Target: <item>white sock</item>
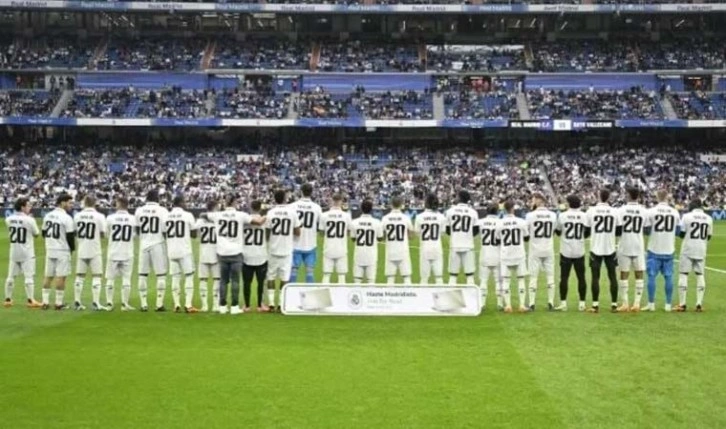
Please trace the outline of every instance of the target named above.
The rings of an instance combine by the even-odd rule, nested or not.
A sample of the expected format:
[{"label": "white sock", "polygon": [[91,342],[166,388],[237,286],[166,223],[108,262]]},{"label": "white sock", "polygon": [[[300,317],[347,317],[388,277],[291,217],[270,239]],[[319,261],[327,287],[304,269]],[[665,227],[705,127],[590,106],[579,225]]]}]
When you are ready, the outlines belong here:
[{"label": "white sock", "polygon": [[592,307],[599,307],[599,301],[593,301],[592,303]]},{"label": "white sock", "polygon": [[473,285],[475,284],[474,280],[474,276],[472,275],[467,275],[466,278],[466,284],[469,285]]},{"label": "white sock", "polygon": [[438,276],[436,277],[435,278],[435,284],[440,285],[444,285],[443,276]]},{"label": "white sock", "polygon": [[328,273],[324,273],[322,277],[322,283],[325,284],[330,284],[330,279],[331,275]]},{"label": "white sock", "polygon": [[411,285],[411,277],[409,276],[404,276],[403,279],[403,283],[406,285]]},{"label": "white sock", "polygon": [[80,303],[84,284],[84,279],[80,278],[77,278],[74,285],[74,301]]},{"label": "white sock", "polygon": [[92,280],[92,298],[94,303],[99,303],[100,299],[101,291],[101,278],[99,277],[93,277]]},{"label": "white sock", "polygon": [[202,304],[203,309],[204,308],[208,306],[208,281],[200,279],[199,290],[200,299]]},{"label": "white sock", "polygon": [[620,295],[622,299],[623,305],[628,306],[629,306],[629,296],[628,298],[629,281],[627,280],[621,280],[619,281],[620,289]]},{"label": "white sock", "polygon": [[[128,306],[129,304],[129,300],[131,289],[131,285],[129,284],[124,284],[123,286],[122,284],[121,300],[122,304]],[[113,297],[111,294],[110,298],[112,299]],[[108,302],[112,303],[112,300]]]},{"label": "white sock", "polygon": [[527,300],[526,294],[525,279],[523,278],[518,278],[518,296],[520,307],[526,307],[526,298]]},{"label": "white sock", "polygon": [[[107,304],[113,305],[114,301],[114,288],[115,279],[111,280],[112,279],[106,279],[107,283],[105,287],[106,293],[106,300]],[[122,303],[126,303],[123,301],[122,299]]]},{"label": "white sock", "polygon": [[220,279],[214,279],[213,282],[213,291],[212,289],[213,297],[213,302],[215,307],[219,305],[220,299]]},{"label": "white sock", "polygon": [[501,308],[504,304],[503,297],[503,286],[500,278],[495,281],[495,289],[497,301],[497,306]]},{"label": "white sock", "polygon": [[268,305],[270,306],[274,306],[275,304],[275,290],[274,288],[270,288],[268,287],[267,293],[268,301]]},{"label": "white sock", "polygon": [[148,307],[148,284],[147,286],[148,278],[145,276],[140,276],[139,278],[138,285],[141,307]]},{"label": "white sock", "polygon": [[449,285],[456,285],[458,281],[458,275],[456,274],[450,274],[449,279]]},{"label": "white sock", "polygon": [[34,293],[35,285],[32,281],[25,283],[25,288],[26,296],[28,300],[34,300]]},{"label": "white sock", "polygon": [[[172,286],[172,293],[174,308],[180,307],[180,295],[181,291],[180,290],[181,286],[180,285],[181,280],[179,275],[174,275],[171,280]],[[161,299],[157,298],[157,307],[162,306],[158,303],[163,301],[163,294]]]},{"label": "white sock", "polygon": [[706,285],[705,280],[705,276],[702,274],[697,274],[696,277],[697,295],[696,304],[697,306],[702,305],[703,305],[703,300],[705,293]]},{"label": "white sock", "polygon": [[502,296],[503,302],[505,307],[511,307],[511,291],[510,286],[508,281],[506,285],[503,282],[502,289]]},{"label": "white sock", "polygon": [[389,276],[387,280],[387,283],[391,285],[394,284],[395,284],[395,276]]},{"label": "white sock", "polygon": [[157,276],[157,292],[156,307],[158,308],[164,306],[165,293],[166,289],[166,282],[165,278]]},{"label": "white sock", "polygon": [[482,280],[480,284],[481,302],[481,307],[485,309],[488,292],[488,284],[487,280]]},{"label": "white sock", "polygon": [[679,305],[686,305],[687,294],[688,284],[688,274],[679,274],[679,286],[678,290],[679,294]]},{"label": "white sock", "polygon": [[644,288],[644,280],[640,279],[636,279],[635,282],[635,290],[636,290],[635,294],[634,303],[632,303],[636,306],[640,306],[642,301],[642,297]]},{"label": "white sock", "polygon": [[548,303],[554,305],[555,293],[555,285],[552,281],[552,283],[548,283],[547,288],[547,295]]},{"label": "white sock", "polygon": [[64,302],[64,290],[56,290],[55,300],[55,304],[58,305],[62,305]]},{"label": "white sock", "polygon": [[346,277],[344,274],[339,274],[338,277],[338,284],[347,284]]},{"label": "white sock", "polygon": [[357,284],[362,284],[363,282],[363,278],[359,277],[354,277],[354,282]]},{"label": "white sock", "polygon": [[185,278],[185,307],[192,307],[192,304],[194,292],[194,280],[193,275],[187,275]]},{"label": "white sock", "polygon": [[45,305],[49,305],[50,299],[50,295],[51,289],[49,288],[45,288],[45,286],[42,290],[42,303]]},{"label": "white sock", "polygon": [[14,281],[10,278],[9,277],[6,281],[5,288],[5,298],[8,299],[12,299],[13,292],[14,286]]},{"label": "white sock", "polygon": [[530,278],[529,286],[529,290],[528,301],[529,306],[535,305],[536,301],[537,281],[536,277],[535,279]]}]

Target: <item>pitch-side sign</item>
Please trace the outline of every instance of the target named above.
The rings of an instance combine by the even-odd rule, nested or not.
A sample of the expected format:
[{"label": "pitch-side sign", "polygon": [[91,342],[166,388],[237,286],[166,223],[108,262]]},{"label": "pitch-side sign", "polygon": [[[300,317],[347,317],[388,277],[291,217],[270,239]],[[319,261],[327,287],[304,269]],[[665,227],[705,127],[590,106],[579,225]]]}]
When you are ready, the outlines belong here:
[{"label": "pitch-side sign", "polygon": [[481,312],[481,297],[479,288],[475,286],[425,286],[363,285],[315,285],[290,283],[283,288],[282,312],[286,315],[319,315],[358,316],[478,316]]}]

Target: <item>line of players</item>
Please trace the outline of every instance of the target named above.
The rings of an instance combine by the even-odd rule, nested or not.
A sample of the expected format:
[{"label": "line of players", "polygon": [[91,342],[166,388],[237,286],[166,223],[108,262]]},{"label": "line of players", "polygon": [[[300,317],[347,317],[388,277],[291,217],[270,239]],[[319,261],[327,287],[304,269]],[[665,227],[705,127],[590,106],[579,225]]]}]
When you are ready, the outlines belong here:
[{"label": "line of players", "polygon": [[[378,259],[378,241],[385,241],[385,276],[391,285],[398,274],[406,285],[411,283],[412,272],[409,241],[416,233],[420,240],[419,264],[422,283],[443,284],[443,233],[450,235],[449,272],[452,285],[462,270],[468,284],[475,284],[475,239],[480,240],[479,270],[482,305],[486,305],[489,277],[494,279],[498,308],[511,313],[510,279],[516,276],[520,311],[533,311],[540,272],[546,276],[548,309],[567,311],[568,280],[573,267],[577,278],[581,312],[586,310],[585,241],[591,239],[590,256],[592,304],[588,311],[599,312],[599,282],[601,267],[605,265],[610,284],[612,312],[640,311],[646,265],[644,235],[650,235],[647,254],[648,304],[641,310],[654,311],[655,277],[662,272],[666,287],[666,312],[671,310],[676,235],[683,237],[680,256],[679,311],[685,311],[688,274],[695,272],[697,285],[696,311],[702,311],[705,288],[704,270],[707,242],[713,234],[712,218],[703,212],[699,199],[693,201],[684,217],[667,204],[668,195],[664,190],[657,193],[659,204],[648,210],[637,202],[640,196],[638,189],[628,189],[629,203],[617,209],[609,206],[610,192],[601,190],[599,203],[583,213],[579,196],[567,197],[568,209],[558,215],[547,209],[544,196],[536,194],[525,220],[514,216],[514,202],[504,202],[505,215],[500,217],[498,204],[491,204],[482,220],[469,204],[469,193],[461,190],[458,203],[443,214],[438,211],[438,200],[432,195],[426,198],[426,210],[412,220],[401,211],[402,200],[394,196],[390,213],[379,220],[372,216],[372,203],[366,200],[361,207],[362,215],[354,221],[344,209],[341,195],[334,196],[326,213],[311,198],[312,186],[303,184],[301,200],[288,205],[285,191],[274,192],[275,205],[263,216],[260,201],[251,202],[251,215],[237,210],[240,202],[230,196],[221,212],[216,202],[209,203],[207,212],[197,219],[184,208],[184,198],[175,197],[171,211],[161,206],[157,190],[147,194],[147,203],[131,215],[125,198],[117,199],[116,212],[107,217],[95,210],[93,197],[85,197],[84,208],[72,218],[68,213],[73,199],[68,195],[59,196],[56,209],[45,215],[41,226],[46,248],[45,275],[41,304],[34,300],[35,257],[33,237],[41,233],[30,214],[29,200],[20,197],[15,206],[16,213],[6,219],[11,244],[5,306],[11,306],[15,276],[24,274],[28,306],[50,308],[51,287],[55,287],[55,309],[64,309],[65,282],[71,271],[71,253],[78,248],[73,308],[83,310],[81,299],[86,273],[92,274],[93,310],[112,310],[115,281],[122,279],[121,307],[123,311],[134,310],[129,304],[135,238],[139,236],[138,287],[142,311],[148,311],[148,278],[153,272],[157,281],[156,311],[165,311],[166,277],[169,273],[175,311],[198,312],[192,304],[194,293],[192,238],[200,237],[199,268],[201,311],[208,311],[208,281],[212,279],[213,311],[236,314],[250,310],[251,284],[256,276],[258,288],[258,312],[275,311],[277,279],[281,286],[297,277],[298,268],[305,264],[307,282],[312,282],[319,232],[324,236],[322,283],[330,283],[333,273],[343,285],[348,271],[348,239],[354,242],[353,277],[356,283],[375,282]],[[554,235],[560,235],[560,304],[555,308]],[[105,278],[107,306],[99,303],[103,283],[101,238],[109,237]],[[629,273],[635,275],[635,295],[631,306],[629,299]],[[239,301],[240,276],[243,282],[243,307]],[[185,302],[181,305],[181,280],[184,284]]]}]

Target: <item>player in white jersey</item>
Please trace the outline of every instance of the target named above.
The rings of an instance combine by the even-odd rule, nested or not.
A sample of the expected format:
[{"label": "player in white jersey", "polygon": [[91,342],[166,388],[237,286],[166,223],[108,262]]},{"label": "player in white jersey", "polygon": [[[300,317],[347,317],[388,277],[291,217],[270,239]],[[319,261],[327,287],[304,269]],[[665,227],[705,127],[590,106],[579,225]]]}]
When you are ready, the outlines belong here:
[{"label": "player in white jersey", "polygon": [[301,190],[303,197],[292,205],[298,216],[301,223],[300,235],[294,238],[292,269],[289,282],[297,282],[298,270],[301,265],[305,265],[305,281],[308,283],[314,283],[314,272],[317,259],[317,244],[319,224],[322,213],[321,207],[310,199],[314,190],[311,184],[307,183],[301,186]]},{"label": "player in white jersey", "polygon": [[15,278],[21,274],[24,276],[27,308],[37,308],[41,306],[34,298],[36,261],[35,257],[34,238],[39,235],[40,231],[35,221],[30,215],[32,206],[27,198],[18,198],[14,205],[15,212],[5,219],[10,243],[8,276],[5,285],[5,294],[4,307],[10,307],[14,304],[12,298]]},{"label": "player in white jersey", "polygon": [[[200,241],[199,250],[199,258],[198,273],[200,285],[199,290],[202,303],[200,311],[205,312],[209,311],[208,296],[208,284],[211,278],[212,284],[213,305],[212,311],[217,312],[219,308],[220,266],[217,251],[217,238],[215,222],[210,219],[208,214],[197,219],[196,227]],[[215,213],[218,209],[218,204],[216,200],[212,200],[207,203],[207,213]]]},{"label": "player in white jersey", "polygon": [[[446,230],[447,226],[447,220],[445,216],[438,212],[439,202],[435,194],[429,194],[426,199],[425,204],[425,211],[417,215],[414,222],[415,231],[419,236],[420,241],[419,258],[420,280],[421,284],[429,284],[431,275],[433,275],[435,284],[443,284],[443,259],[442,232]],[[456,280],[456,276],[452,276],[452,280]]]},{"label": "player in white jersey", "polygon": [[185,313],[196,313],[200,311],[192,305],[194,290],[194,265],[192,247],[192,239],[196,237],[197,230],[194,216],[189,212],[185,210],[185,202],[183,196],[179,195],[173,198],[173,207],[168,216],[165,225],[165,233],[167,241],[170,273],[172,278],[172,294],[175,312],[181,312],[180,291],[181,276],[184,275],[185,302],[184,309]]},{"label": "player in white jersey", "polygon": [[147,192],[146,204],[136,210],[135,217],[140,240],[138,268],[139,280],[138,284],[141,302],[141,311],[148,311],[147,295],[148,291],[148,277],[152,269],[156,277],[156,284],[157,292],[156,311],[165,311],[164,302],[166,288],[167,258],[165,239],[165,228],[169,210],[159,205],[159,193],[155,188]]},{"label": "player in white jersey", "polygon": [[62,194],[57,199],[57,206],[43,218],[42,229],[46,250],[45,273],[42,295],[42,307],[45,311],[50,308],[50,299],[51,287],[54,286],[56,291],[55,298],[55,310],[61,310],[68,309],[64,302],[64,296],[66,277],[71,274],[71,255],[75,248],[75,227],[72,217],[67,213],[72,207],[73,198],[68,194]]},{"label": "player in white jersey", "polygon": [[414,233],[413,226],[409,217],[401,211],[403,204],[402,198],[398,196],[394,196],[391,200],[392,210],[382,218],[382,228],[386,242],[385,263],[385,273],[388,284],[395,284],[395,278],[397,273],[403,277],[404,284],[411,285],[411,264],[409,242],[410,235]]},{"label": "player in white jersey", "polygon": [[554,253],[554,233],[557,220],[557,215],[546,207],[545,197],[540,193],[534,193],[532,201],[533,210],[528,213],[525,218],[528,225],[530,238],[529,247],[529,259],[528,264],[530,277],[529,286],[528,304],[531,311],[535,309],[536,294],[540,271],[544,271],[547,284],[547,300],[549,309],[554,307],[555,286]]},{"label": "player in white jersey", "polygon": [[[244,256],[244,227],[249,224],[261,225],[266,221],[258,216],[252,217],[246,213],[238,210],[239,202],[236,195],[232,194],[227,197],[225,211],[214,213],[209,213],[207,216],[214,221],[217,237],[217,251],[220,268],[219,314],[226,314],[237,315],[245,312],[239,305],[240,279]],[[227,292],[231,285],[231,306],[228,307]]]},{"label": "player in white jersey", "polygon": [[525,279],[527,273],[525,242],[529,241],[529,231],[527,223],[524,219],[516,217],[514,213],[515,203],[511,200],[507,200],[503,206],[507,214],[500,221],[497,235],[497,239],[500,244],[500,249],[502,284],[502,295],[504,306],[504,311],[508,313],[512,313],[510,287],[511,271],[515,271],[515,275],[518,281],[518,285],[520,312],[527,312],[526,299]]},{"label": "player in white jersey", "polygon": [[84,198],[84,209],[74,215],[74,220],[77,238],[77,250],[76,278],[74,289],[74,306],[76,310],[85,310],[81,301],[83,288],[87,272],[89,268],[92,276],[92,307],[94,311],[109,310],[100,304],[100,299],[103,269],[101,240],[105,237],[106,229],[106,217],[95,209],[95,198],[89,195]]},{"label": "player in white jersey", "polygon": [[611,305],[611,310],[616,312],[618,299],[618,287],[616,249],[616,228],[621,225],[618,210],[609,205],[610,191],[606,189],[602,189],[599,194],[600,202],[594,206],[589,208],[587,212],[588,225],[591,229],[590,262],[591,273],[592,307],[587,311],[595,313],[599,312],[600,277],[601,267],[604,262],[610,283]]},{"label": "player in white jersey", "polygon": [[[620,292],[622,304],[616,311],[630,311],[639,312],[644,287],[645,251],[643,235],[645,228],[650,227],[650,222],[646,208],[639,204],[640,191],[635,188],[627,188],[628,202],[618,210],[621,225],[617,231],[620,238],[618,249],[618,264],[621,272],[620,285]],[[635,294],[632,308],[629,304],[628,294],[630,271],[635,273]]]},{"label": "player in white jersey", "polygon": [[332,272],[338,273],[338,284],[345,284],[348,270],[348,241],[351,225],[351,214],[342,210],[343,197],[337,193],[332,196],[332,204],[330,209],[322,214],[319,226],[324,238],[323,255],[323,276],[322,283],[330,285]]},{"label": "player in white jersey", "polygon": [[560,238],[560,304],[555,310],[562,311],[567,311],[567,301],[569,277],[572,268],[574,268],[578,284],[579,304],[579,311],[586,311],[586,297],[587,287],[585,273],[585,241],[590,235],[590,227],[587,216],[581,209],[581,198],[576,195],[571,195],[566,198],[569,209],[559,214],[556,232]]},{"label": "player in white jersey", "polygon": [[467,284],[474,284],[475,264],[474,243],[474,239],[478,234],[478,229],[477,225],[478,217],[478,213],[468,205],[471,198],[468,191],[462,190],[458,194],[458,199],[459,203],[449,209],[446,213],[447,227],[446,231],[450,236],[449,269],[449,284],[454,285],[457,283],[457,278],[460,271],[463,270],[465,274]]},{"label": "player in white jersey", "polygon": [[133,311],[135,309],[128,304],[131,291],[131,280],[133,268],[134,252],[134,240],[137,228],[135,217],[128,212],[128,200],[124,197],[116,197],[116,212],[108,216],[106,220],[106,234],[108,238],[108,245],[106,271],[106,287],[107,309],[113,309],[114,284],[118,278],[121,278],[122,289],[121,298],[121,311]]},{"label": "player in white jersey", "polygon": [[[287,193],[283,190],[276,190],[274,196],[275,206],[268,211],[265,227],[268,231],[269,243],[268,277],[267,290],[268,304],[273,312],[277,310],[275,304],[276,280],[280,279],[280,292],[289,279],[291,275],[294,239],[295,236],[300,236],[302,223],[301,219],[293,206],[285,204]],[[282,294],[280,293],[280,310],[282,306]]]},{"label": "player in white jersey", "polygon": [[[269,312],[269,308],[263,302],[264,292],[264,288],[267,277],[268,265],[268,252],[266,232],[263,226],[250,223],[245,227],[244,234],[244,246],[243,250],[244,258],[244,263],[242,268],[243,286],[243,294],[245,306],[244,311],[250,311],[251,297],[251,288],[252,282],[256,277],[257,289],[257,312]],[[262,203],[258,200],[254,200],[250,205],[253,217],[262,219],[261,215]]]},{"label": "player in white jersey", "polygon": [[500,244],[498,238],[498,233],[500,220],[498,219],[499,208],[498,204],[492,203],[487,208],[487,216],[479,220],[477,224],[479,229],[481,245],[479,261],[480,268],[480,285],[482,301],[481,300],[482,308],[485,308],[488,291],[488,284],[490,276],[493,277],[495,284],[495,292],[497,299],[497,306],[500,310],[503,309],[503,297],[501,273]]},{"label": "player in white jersey", "polygon": [[713,219],[703,211],[701,199],[696,198],[690,202],[689,207],[690,212],[685,214],[681,219],[679,236],[683,239],[681,246],[679,268],[679,304],[675,310],[681,312],[686,311],[686,299],[688,284],[688,276],[691,271],[695,274],[697,290],[696,311],[700,313],[703,309],[703,301],[706,285],[704,274],[708,243],[713,235]]},{"label": "player in white jersey", "polygon": [[673,276],[674,272],[674,259],[676,230],[680,221],[680,213],[668,204],[668,191],[660,190],[655,193],[659,203],[648,211],[649,222],[652,228],[644,230],[649,236],[646,266],[648,278],[647,284],[648,296],[648,304],[641,310],[648,311],[655,311],[656,276],[660,273],[664,275],[666,298],[665,311],[671,311],[674,282]]},{"label": "player in white jersey", "polygon": [[378,255],[378,241],[383,239],[383,232],[380,220],[372,217],[373,202],[369,200],[366,200],[361,203],[361,216],[351,222],[351,234],[355,247],[353,270],[353,275],[355,283],[362,283],[364,279],[368,283],[375,283],[376,279]]}]

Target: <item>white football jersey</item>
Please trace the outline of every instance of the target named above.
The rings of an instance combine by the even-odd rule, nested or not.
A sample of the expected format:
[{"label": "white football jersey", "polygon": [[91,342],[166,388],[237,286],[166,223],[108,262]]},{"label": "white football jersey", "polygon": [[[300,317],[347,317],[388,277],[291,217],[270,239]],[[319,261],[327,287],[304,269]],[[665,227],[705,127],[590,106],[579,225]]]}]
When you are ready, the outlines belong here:
[{"label": "white football jersey", "polygon": [[616,228],[620,226],[620,219],[618,210],[605,203],[599,203],[593,207],[589,208],[586,214],[587,216],[588,224],[591,228],[591,244],[590,249],[591,253],[600,256],[607,256],[616,253]]},{"label": "white football jersey", "polygon": [[128,261],[134,258],[134,244],[133,240],[136,235],[136,230],[137,226],[135,217],[125,210],[120,210],[108,216],[106,220],[107,227],[106,234],[108,238],[108,259],[112,261]]},{"label": "white football jersey", "polygon": [[227,208],[222,212],[208,213],[208,217],[215,222],[215,228],[217,240],[216,250],[218,255],[223,256],[233,256],[243,254],[244,249],[243,240],[243,233],[245,225],[251,222],[251,218],[247,213],[239,211],[233,208]]},{"label": "white football jersey", "polygon": [[168,253],[168,257],[170,260],[183,258],[192,254],[192,240],[191,236],[192,232],[196,230],[196,224],[194,216],[189,212],[179,207],[174,207],[169,214],[165,225]]},{"label": "white football jersey", "polygon": [[45,244],[46,252],[69,252],[70,248],[67,239],[67,234],[75,231],[75,226],[72,218],[66,211],[60,208],[56,208],[45,216],[43,220],[42,232],[45,239]]},{"label": "white football jersey", "polygon": [[77,232],[76,236],[77,240],[77,257],[83,259],[91,259],[102,255],[101,238],[101,233],[105,234],[106,228],[106,219],[104,215],[93,208],[85,208],[74,216],[75,227]]},{"label": "white football jersey", "polygon": [[636,256],[643,255],[645,251],[643,235],[644,228],[649,227],[650,223],[647,209],[638,203],[628,203],[619,209],[619,214],[622,231],[618,251],[620,255],[627,256]]},{"label": "white football jersey", "polygon": [[34,238],[40,234],[39,228],[33,218],[21,212],[17,212],[6,218],[5,222],[8,229],[8,234],[10,245],[10,262],[23,262],[35,258]]},{"label": "white football jersey", "polygon": [[478,212],[466,204],[461,203],[452,207],[446,211],[446,215],[447,225],[450,229],[450,247],[451,251],[465,251],[474,249],[474,229],[478,220]]},{"label": "white football jersey", "polygon": [[197,221],[195,227],[199,232],[200,246],[199,253],[200,263],[207,264],[218,264],[216,226],[214,221],[200,217]]},{"label": "white football jersey", "polygon": [[378,249],[377,240],[384,238],[381,221],[368,214],[364,214],[351,222],[351,232],[355,245],[355,254],[354,261],[357,266],[374,266],[377,262]]},{"label": "white football jersey", "polygon": [[508,215],[499,220],[499,228],[497,234],[497,239],[500,244],[500,256],[502,263],[509,265],[514,265],[519,263],[526,258],[525,243],[525,238],[529,237],[529,229],[526,221],[513,215]]},{"label": "white football jersey", "polygon": [[140,245],[140,250],[146,250],[156,245],[163,244],[165,240],[164,235],[166,222],[168,215],[168,210],[155,202],[149,202],[135,211],[135,217],[137,225],[139,229]]},{"label": "white football jersey", "polygon": [[324,257],[332,259],[347,258],[348,250],[348,240],[351,223],[351,215],[339,208],[331,208],[330,210],[322,214],[320,222],[320,231],[322,231],[324,236]]},{"label": "white football jersey", "polygon": [[500,220],[497,215],[488,215],[488,216],[479,220],[478,224],[480,231],[480,240],[481,244],[480,255],[480,265],[487,266],[498,266],[500,262],[500,253],[501,251],[498,239],[498,235]]},{"label": "white football jersey", "polygon": [[447,219],[443,214],[430,210],[426,210],[416,216],[414,223],[415,231],[419,236],[420,246],[420,253],[423,258],[427,260],[436,260],[443,258],[442,235],[447,225]]},{"label": "white football jersey", "polygon": [[265,227],[270,231],[269,242],[269,254],[275,256],[287,256],[293,253],[294,229],[301,227],[302,223],[298,214],[293,206],[289,205],[279,205],[270,209],[266,217],[266,222]]},{"label": "white football jersey", "polygon": [[585,256],[585,241],[586,229],[589,227],[587,214],[578,209],[569,209],[559,215],[558,219],[557,230],[561,232],[560,245],[560,253],[563,257],[570,258],[579,258]]},{"label": "white football jersey", "polygon": [[651,231],[648,244],[648,250],[654,254],[663,255],[673,255],[675,252],[675,243],[676,229],[680,221],[680,213],[674,208],[665,203],[660,203],[648,210],[649,222],[651,226]]},{"label": "white football jersey", "polygon": [[265,227],[249,224],[245,227],[244,234],[244,264],[252,266],[258,266],[263,264],[268,261],[268,250],[266,232]]},{"label": "white football jersey", "polygon": [[698,260],[705,260],[707,253],[707,246],[708,240],[713,234],[713,220],[711,216],[705,213],[700,209],[696,209],[683,215],[680,225],[681,232],[685,234],[681,247],[681,258],[686,257]]},{"label": "white football jersey", "polygon": [[382,218],[382,226],[383,232],[386,242],[386,260],[391,261],[400,261],[410,259],[409,239],[408,235],[409,231],[413,231],[413,227],[409,216],[403,213],[399,210],[393,210]]},{"label": "white football jersey", "polygon": [[529,247],[530,256],[542,258],[554,256],[554,231],[556,227],[557,217],[556,213],[542,207],[527,213],[525,220],[528,225],[530,238]]},{"label": "white football jersey", "polygon": [[294,250],[307,251],[311,251],[317,247],[317,234],[322,213],[321,206],[307,198],[303,198],[290,205],[296,212],[301,223],[301,227],[300,235],[294,238]]}]

